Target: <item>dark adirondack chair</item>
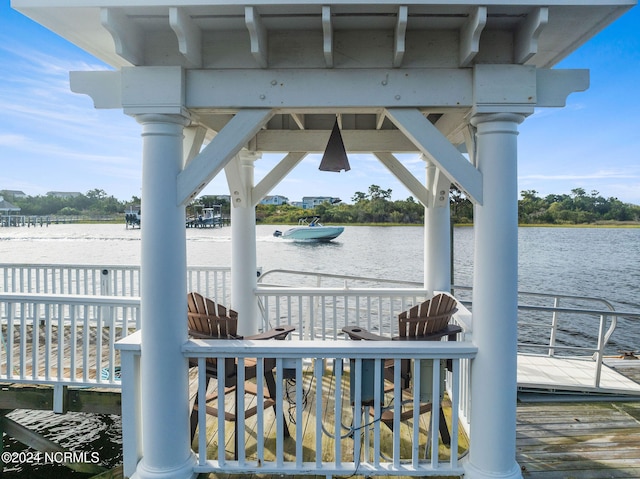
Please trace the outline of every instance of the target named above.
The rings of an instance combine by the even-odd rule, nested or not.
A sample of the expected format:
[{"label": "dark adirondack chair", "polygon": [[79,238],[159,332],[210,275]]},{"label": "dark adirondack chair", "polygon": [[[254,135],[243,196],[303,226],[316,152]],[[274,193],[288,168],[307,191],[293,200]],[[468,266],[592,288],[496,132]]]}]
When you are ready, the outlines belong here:
[{"label": "dark adirondack chair", "polygon": [[[237,334],[238,316],[237,312],[227,308],[196,292],[190,292],[187,297],[188,303],[188,330],[191,337],[201,339],[250,339],[255,340],[278,339],[285,339],[295,328],[291,326],[280,327],[255,335],[243,337]],[[264,393],[264,404],[256,405],[242,412],[234,412],[222,411],[225,421],[234,422],[235,431],[235,456],[237,459],[238,443],[237,415],[243,413],[246,419],[257,414],[259,407],[266,408],[273,407],[276,412],[276,386],[274,374],[275,359],[264,359],[264,377],[267,389]],[[233,392],[235,396],[235,407],[237,407],[237,398],[238,390],[237,386],[238,370],[237,361],[233,358],[225,359],[224,378],[219,377],[218,361],[214,358],[207,358],[206,363],[207,384],[210,380],[215,379],[223,382],[225,395]],[[257,360],[248,358],[244,360],[245,370],[245,380],[244,387],[245,393],[257,396],[257,389],[256,384],[249,380],[256,378],[257,370]],[[206,398],[206,410],[207,414],[218,417],[220,413],[217,408],[211,405],[218,398],[217,387],[215,392]],[[199,406],[197,397],[191,415],[191,437],[194,437],[198,421],[197,411]],[[289,436],[289,431],[285,422],[284,429],[285,436]],[[190,361],[190,367],[197,366],[197,360]]]},{"label": "dark adirondack chair", "polygon": [[[430,299],[412,307],[398,316],[399,328],[399,335],[390,339],[401,341],[438,341],[445,337],[449,340],[455,341],[457,334],[462,331],[461,327],[449,323],[452,316],[457,310],[456,301],[452,296],[445,294],[439,294]],[[352,340],[385,340],[389,339],[376,334],[355,326],[349,326],[342,329]],[[403,390],[409,390],[412,372],[410,360],[402,360],[401,365],[401,386]],[[442,408],[440,408],[439,429],[443,443],[450,444],[450,436]],[[393,430],[393,410],[385,410],[382,414],[380,420]],[[384,366],[384,377],[393,383],[393,360],[387,360]],[[413,408],[401,411],[400,418],[402,422],[413,417]],[[431,411],[433,405],[429,402],[420,404],[419,413],[423,414]],[[446,368],[451,369],[450,361]],[[387,387],[386,391],[393,390]],[[370,409],[373,415],[373,408]]]}]

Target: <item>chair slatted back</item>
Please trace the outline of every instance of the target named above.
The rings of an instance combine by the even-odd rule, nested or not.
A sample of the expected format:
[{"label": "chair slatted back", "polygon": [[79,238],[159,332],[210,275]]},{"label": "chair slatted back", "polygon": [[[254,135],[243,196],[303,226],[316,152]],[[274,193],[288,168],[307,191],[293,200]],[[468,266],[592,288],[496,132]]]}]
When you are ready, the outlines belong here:
[{"label": "chair slatted back", "polygon": [[399,323],[399,333],[400,337],[420,337],[432,334],[446,328],[452,316],[456,311],[456,300],[451,296],[444,294],[439,294],[428,300],[414,306],[407,311],[402,312],[398,317]]},{"label": "chair slatted back", "polygon": [[225,308],[223,305],[217,304],[212,300],[201,295],[195,292],[190,292],[187,297],[188,301],[188,326],[190,333],[195,333],[199,336],[207,336],[213,339],[240,339],[237,333],[238,314],[234,310]]}]

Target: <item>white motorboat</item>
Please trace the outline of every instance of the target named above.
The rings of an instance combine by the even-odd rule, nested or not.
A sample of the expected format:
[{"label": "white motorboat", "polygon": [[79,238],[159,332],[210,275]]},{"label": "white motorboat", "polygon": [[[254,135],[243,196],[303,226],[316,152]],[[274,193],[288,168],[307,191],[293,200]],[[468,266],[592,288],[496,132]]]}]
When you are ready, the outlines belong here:
[{"label": "white motorboat", "polygon": [[329,241],[334,239],[340,235],[344,230],[344,226],[324,226],[319,221],[319,217],[314,217],[310,222],[307,217],[299,220],[298,226],[289,229],[283,232],[277,230],[274,232],[274,236],[300,241]]}]

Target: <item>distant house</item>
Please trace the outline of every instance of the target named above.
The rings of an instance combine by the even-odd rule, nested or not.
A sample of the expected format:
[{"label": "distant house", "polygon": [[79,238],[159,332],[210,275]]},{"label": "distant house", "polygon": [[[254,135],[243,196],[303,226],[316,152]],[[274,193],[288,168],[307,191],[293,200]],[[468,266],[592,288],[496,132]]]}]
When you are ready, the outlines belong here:
[{"label": "distant house", "polygon": [[274,196],[269,195],[271,196],[267,196],[261,200],[260,204],[269,205],[276,205],[278,206],[289,203],[289,199],[286,197],[278,195],[272,195]]},{"label": "distant house", "polygon": [[302,207],[305,209],[311,209],[321,204],[326,203],[334,204],[339,203],[342,201],[340,198],[332,197],[317,196],[313,197],[302,197]]},{"label": "distant house", "polygon": [[19,213],[22,209],[18,207],[5,200],[3,196],[0,196],[0,214],[3,215],[7,215],[13,213]]},{"label": "distant house", "polygon": [[1,190],[0,193],[2,195],[5,197],[15,199],[26,198],[27,195],[22,191],[18,190]]},{"label": "distant house", "polygon": [[78,192],[65,192],[55,191],[54,191],[47,192],[46,196],[53,196],[53,197],[66,199],[67,198],[74,198],[82,195],[82,193]]}]

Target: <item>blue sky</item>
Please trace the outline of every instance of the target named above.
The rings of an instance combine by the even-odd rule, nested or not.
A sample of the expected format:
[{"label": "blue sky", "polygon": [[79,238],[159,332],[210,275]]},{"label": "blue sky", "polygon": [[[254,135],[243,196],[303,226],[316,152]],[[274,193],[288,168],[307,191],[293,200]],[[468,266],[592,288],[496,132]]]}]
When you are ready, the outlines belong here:
[{"label": "blue sky", "polygon": [[[84,193],[97,187],[122,200],[141,195],[141,142],[139,124],[118,110],[95,110],[89,97],[72,93],[69,88],[68,71],[106,69],[104,64],[10,8],[8,0],[0,0],[0,189],[21,190],[32,196],[45,194],[49,191],[78,191]],[[571,94],[565,109],[544,109],[537,111],[520,126],[519,145],[519,190],[535,190],[541,195],[570,193],[573,188],[583,188],[588,194],[597,190],[603,197],[616,197],[625,202],[640,204],[640,58],[640,7],[636,7],[557,66],[561,68],[588,68],[591,72],[591,87],[585,92]],[[323,195],[339,197],[348,202],[356,191],[366,192],[372,183],[391,190],[393,199],[404,199],[411,194],[371,155],[350,155],[351,172],[318,174],[319,155],[311,155],[271,192],[285,196],[294,201],[308,195]],[[265,155],[256,165],[255,177],[257,182],[281,156]],[[419,179],[424,178],[424,164],[416,155],[402,158]],[[204,190],[202,194],[229,194],[222,174]]]}]

